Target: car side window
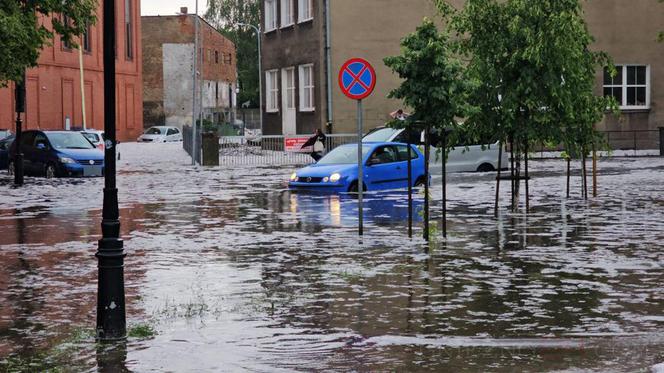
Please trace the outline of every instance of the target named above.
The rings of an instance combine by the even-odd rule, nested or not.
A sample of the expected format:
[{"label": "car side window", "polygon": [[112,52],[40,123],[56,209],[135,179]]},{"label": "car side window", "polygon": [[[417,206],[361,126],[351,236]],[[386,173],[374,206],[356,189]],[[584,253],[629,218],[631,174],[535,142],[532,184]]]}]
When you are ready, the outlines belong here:
[{"label": "car side window", "polygon": [[43,144],[46,148],[50,147],[48,145],[48,141],[45,135],[39,133],[35,136],[34,141],[34,147],[37,148],[38,144]]},{"label": "car side window", "polygon": [[173,129],[168,129],[167,135],[169,136],[172,135],[176,134],[176,131]]},{"label": "car side window", "polygon": [[394,142],[408,143],[408,139],[410,136],[410,143],[413,144],[419,144],[421,141],[419,132],[417,131],[404,129],[401,133],[395,137]]},{"label": "car side window", "polygon": [[372,154],[370,158],[370,161],[375,164],[383,164],[397,162],[398,158],[396,150],[393,146],[381,146],[376,149]]},{"label": "car side window", "polygon": [[[403,145],[399,145],[397,146],[398,150],[399,160],[402,161],[407,161],[408,159],[408,150],[407,146]],[[411,159],[415,159],[419,158],[419,156],[415,150],[411,148]]]},{"label": "car side window", "polygon": [[29,133],[24,133],[22,137],[21,138],[21,145],[22,147],[31,146],[33,145],[35,137],[35,133],[33,132],[27,132]]}]

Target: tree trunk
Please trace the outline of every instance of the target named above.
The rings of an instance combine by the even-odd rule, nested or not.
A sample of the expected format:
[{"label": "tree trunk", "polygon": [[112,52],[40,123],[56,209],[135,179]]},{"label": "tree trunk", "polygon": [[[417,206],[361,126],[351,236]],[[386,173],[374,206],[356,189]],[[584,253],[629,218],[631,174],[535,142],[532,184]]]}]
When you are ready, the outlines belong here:
[{"label": "tree trunk", "polygon": [[516,155],[515,164],[514,190],[513,199],[513,203],[512,208],[513,212],[517,212],[520,198],[520,171],[521,164],[520,166],[521,160],[520,147],[517,140],[516,145],[517,143],[514,153],[512,153]]},{"label": "tree trunk", "polygon": [[525,147],[524,151],[524,155],[525,181],[525,196],[526,210],[526,214],[529,210],[529,182],[528,161],[528,140],[526,139],[524,146]]},{"label": "tree trunk", "polygon": [[586,150],[584,147],[582,150],[583,154],[582,155],[582,177],[583,183],[582,181],[583,187],[583,191],[582,189],[583,194],[583,198],[586,199],[588,198],[587,174],[586,161]]},{"label": "tree trunk", "polygon": [[498,217],[499,195],[500,189],[502,161],[503,147],[503,140],[499,141],[499,151],[498,166],[496,180],[496,181],[495,203],[494,208],[494,217]]},{"label": "tree trunk", "polygon": [[511,200],[510,202],[511,206],[514,206],[515,182],[515,166],[514,168],[515,162],[515,153],[513,136],[510,136],[510,170],[511,192]]},{"label": "tree trunk", "polygon": [[568,155],[567,162],[567,174],[566,191],[566,195],[569,200],[570,197],[570,178],[571,164],[571,160]]}]

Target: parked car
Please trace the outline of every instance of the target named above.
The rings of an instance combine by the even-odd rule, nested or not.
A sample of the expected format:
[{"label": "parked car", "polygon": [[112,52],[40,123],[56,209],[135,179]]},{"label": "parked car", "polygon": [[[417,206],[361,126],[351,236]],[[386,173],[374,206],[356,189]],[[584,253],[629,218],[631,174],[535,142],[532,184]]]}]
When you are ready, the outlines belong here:
[{"label": "parked car", "polygon": [[[497,170],[498,166],[499,146],[499,142],[491,144],[460,144],[456,146],[449,152],[446,167],[447,172],[488,172]],[[397,129],[386,127],[379,127],[366,134],[363,138],[363,142],[389,141],[406,143],[408,139],[407,136],[408,132],[404,129]],[[438,149],[432,146],[430,153],[430,165],[431,173],[442,173],[442,156]],[[506,170],[509,158],[507,154],[504,150],[502,154],[501,168]],[[411,138],[411,143],[420,143],[420,134],[410,132]]]},{"label": "parked car", "polygon": [[80,132],[98,149],[104,152],[105,148],[104,141],[105,143],[104,131],[92,129],[88,129]]},{"label": "parked car", "polygon": [[11,145],[14,140],[14,135],[10,135],[10,136],[3,138],[5,139],[0,140],[0,170],[5,169],[7,169],[9,161],[9,150]]},{"label": "parked car", "polygon": [[138,137],[137,142],[172,142],[182,141],[182,134],[177,127],[163,126],[154,126],[147,129],[142,135]]},{"label": "parked car", "polygon": [[[289,188],[297,190],[326,191],[331,192],[356,192],[358,188],[358,144],[346,144],[335,148],[316,163],[295,172],[290,177]],[[407,145],[400,143],[381,142],[379,143],[363,143],[362,148],[362,155],[364,167],[364,190],[376,190],[406,188],[408,177],[407,169],[408,151]],[[412,150],[412,174],[413,186],[423,185],[426,181],[424,174],[424,157],[415,146],[411,144]]]},{"label": "parked car", "polygon": [[12,135],[12,132],[10,130],[6,129],[0,129],[0,140],[2,140]]},{"label": "parked car", "polygon": [[24,157],[23,164],[24,172],[28,175],[45,176],[49,178],[71,176],[102,176],[104,172],[104,153],[92,145],[80,132],[66,131],[47,131],[29,130],[22,134],[20,145],[15,142],[11,144],[8,169],[9,174],[13,174],[15,169],[15,157],[18,145]]}]

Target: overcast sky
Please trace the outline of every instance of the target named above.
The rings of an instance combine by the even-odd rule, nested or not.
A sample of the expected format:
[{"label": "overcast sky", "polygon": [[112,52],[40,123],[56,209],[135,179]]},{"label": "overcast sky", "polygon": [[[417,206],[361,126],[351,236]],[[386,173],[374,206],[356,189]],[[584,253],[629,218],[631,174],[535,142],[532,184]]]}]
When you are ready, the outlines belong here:
[{"label": "overcast sky", "polygon": [[[187,7],[189,13],[193,13],[195,9],[195,0],[141,0],[141,15],[173,15],[179,12],[180,7]],[[203,15],[205,11],[207,3],[207,0],[198,0],[199,9],[199,14]]]}]

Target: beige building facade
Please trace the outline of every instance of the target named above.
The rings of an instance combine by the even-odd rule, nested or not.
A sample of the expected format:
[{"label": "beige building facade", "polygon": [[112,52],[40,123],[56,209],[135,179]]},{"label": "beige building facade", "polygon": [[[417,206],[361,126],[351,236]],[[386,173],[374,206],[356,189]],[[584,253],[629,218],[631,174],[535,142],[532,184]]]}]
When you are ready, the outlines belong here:
[{"label": "beige building facade", "polygon": [[[265,112],[266,133],[283,134],[281,95],[291,92],[302,92],[295,78],[295,89],[287,84],[282,86],[281,74],[273,74],[267,92],[265,84],[267,70],[278,71],[304,54],[314,67],[314,106],[316,114],[303,118],[291,128],[297,128],[297,134],[311,133],[317,127],[333,133],[355,133],[356,123],[356,103],[343,95],[337,83],[338,71],[347,59],[360,56],[372,63],[377,72],[377,83],[373,95],[364,100],[365,130],[382,125],[389,119],[389,113],[403,106],[400,101],[387,98],[388,93],[399,85],[399,79],[383,63],[384,57],[400,54],[400,40],[418,26],[425,16],[436,20],[437,12],[431,0],[262,0],[263,48],[264,84],[264,104],[271,99],[271,109]],[[621,102],[621,116],[608,118],[598,125],[598,129],[616,131],[637,131],[642,147],[656,147],[657,128],[664,125],[664,44],[656,41],[658,31],[664,27],[664,7],[655,0],[589,0],[583,4],[590,32],[596,37],[595,49],[607,51],[625,79],[605,82],[603,71],[597,72],[597,91],[616,95]],[[298,21],[298,8],[303,5],[312,6],[312,19],[306,29]],[[293,13],[295,22],[283,21],[282,13],[286,10],[287,20],[289,8]],[[463,6],[463,0],[454,0],[453,5],[459,8]],[[299,108],[297,93],[293,107]]]}]

